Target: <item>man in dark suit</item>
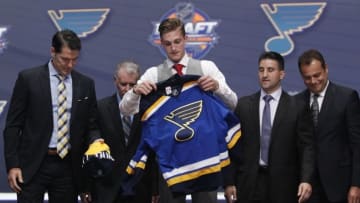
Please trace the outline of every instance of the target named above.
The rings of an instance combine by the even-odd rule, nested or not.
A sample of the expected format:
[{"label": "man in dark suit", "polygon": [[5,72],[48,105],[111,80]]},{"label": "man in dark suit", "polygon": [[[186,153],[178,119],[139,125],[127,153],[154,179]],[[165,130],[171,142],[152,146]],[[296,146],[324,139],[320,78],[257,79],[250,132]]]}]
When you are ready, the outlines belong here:
[{"label": "man in dark suit", "polygon": [[310,181],[313,170],[313,151],[311,121],[308,120],[309,113],[297,107],[298,105],[295,99],[282,90],[281,85],[281,80],[285,77],[284,66],[284,60],[282,56],[275,52],[266,52],[260,55],[258,62],[259,66],[258,73],[261,90],[253,95],[243,97],[239,99],[235,112],[240,119],[242,136],[238,143],[230,153],[231,163],[230,172],[226,174],[225,183],[227,185],[225,189],[225,195],[227,202],[264,203],[288,203],[303,202],[308,199],[311,193],[311,188]]},{"label": "man in dark suit", "polygon": [[360,202],[360,103],[358,94],[355,90],[332,83],[328,79],[328,67],[321,53],[316,50],[308,50],[299,57],[298,64],[301,75],[307,88],[296,97],[304,103],[306,107],[313,112],[313,116],[315,128],[314,136],[316,153],[316,167],[313,188],[313,194],[308,202],[315,203],[330,203]]},{"label": "man in dark suit", "polygon": [[89,144],[100,139],[96,123],[96,98],[93,80],[73,70],[80,54],[81,46],[81,41],[73,31],[64,30],[58,32],[53,36],[51,50],[51,59],[47,64],[20,72],[16,81],[11,100],[4,131],[5,158],[8,175],[8,181],[11,189],[17,193],[18,202],[43,202],[44,193],[48,191],[50,202],[58,203],[69,202],[77,202],[77,195],[82,189],[81,157]]},{"label": "man in dark suit", "polygon": [[117,89],[117,92],[111,96],[101,99],[98,103],[98,118],[100,131],[105,141],[110,147],[111,153],[115,160],[115,167],[108,175],[95,181],[92,196],[93,202],[106,203],[150,203],[152,200],[152,194],[156,192],[157,182],[157,169],[154,169],[155,165],[154,158],[148,162],[150,167],[147,167],[145,174],[135,188],[135,196],[129,197],[120,197],[120,191],[121,181],[124,177],[126,173],[126,168],[134,154],[140,141],[141,133],[140,119],[138,115],[130,117],[132,121],[130,126],[127,126],[128,124],[125,116],[121,114],[119,107],[119,103],[124,94],[135,85],[140,75],[139,65],[131,61],[125,61],[117,65],[114,75],[114,83]]}]

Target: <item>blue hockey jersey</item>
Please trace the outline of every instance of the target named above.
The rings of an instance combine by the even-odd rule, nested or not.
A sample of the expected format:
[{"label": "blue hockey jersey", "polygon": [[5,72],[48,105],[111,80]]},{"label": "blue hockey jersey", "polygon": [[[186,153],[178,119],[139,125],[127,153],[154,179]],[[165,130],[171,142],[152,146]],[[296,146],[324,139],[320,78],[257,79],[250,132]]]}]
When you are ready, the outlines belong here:
[{"label": "blue hockey jersey", "polygon": [[[151,149],[156,153],[158,164],[164,178],[172,192],[186,194],[198,191],[204,191],[217,189],[222,183],[222,169],[227,166],[230,162],[228,150],[233,147],[241,136],[239,120],[221,101],[210,92],[206,92],[200,89],[196,82],[199,76],[186,75],[181,77],[176,75],[163,82],[157,84],[157,91],[141,99],[140,108],[142,115],[142,140],[138,148],[127,169],[128,175],[135,177],[145,168],[148,155]],[[126,184],[124,190],[130,189],[132,184]]]}]

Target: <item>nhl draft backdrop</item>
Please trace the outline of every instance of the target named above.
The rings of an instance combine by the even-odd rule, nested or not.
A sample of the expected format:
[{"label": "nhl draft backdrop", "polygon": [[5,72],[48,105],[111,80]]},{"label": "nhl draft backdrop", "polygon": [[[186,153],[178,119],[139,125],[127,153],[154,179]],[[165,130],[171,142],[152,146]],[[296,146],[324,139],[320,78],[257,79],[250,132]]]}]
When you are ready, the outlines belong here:
[{"label": "nhl draft backdrop", "polygon": [[[214,0],[201,1],[195,0],[171,1],[151,0],[146,1],[124,0],[82,0],[60,1],[39,0],[35,1],[1,0],[0,5],[0,131],[3,131],[8,105],[17,73],[24,69],[46,63],[49,59],[51,36],[58,30],[66,28],[73,29],[82,39],[83,47],[80,59],[76,69],[94,78],[96,83],[97,97],[101,98],[114,92],[112,77],[113,71],[117,63],[125,59],[133,59],[141,65],[142,71],[149,67],[160,63],[164,58],[164,53],[159,46],[158,23],[165,18],[175,16],[182,18],[186,23],[186,29],[189,39],[186,49],[193,58],[213,60],[225,75],[229,84],[240,97],[258,90],[257,73],[257,58],[263,50],[274,50],[280,52],[286,59],[286,77],[282,84],[286,90],[294,93],[304,88],[297,69],[297,57],[304,51],[310,48],[316,48],[322,51],[329,66],[330,79],[339,83],[360,89],[359,77],[360,73],[359,61],[360,45],[360,1],[356,0],[303,1],[231,0],[218,1]],[[3,139],[0,138],[0,194],[9,192],[3,158]]]}]

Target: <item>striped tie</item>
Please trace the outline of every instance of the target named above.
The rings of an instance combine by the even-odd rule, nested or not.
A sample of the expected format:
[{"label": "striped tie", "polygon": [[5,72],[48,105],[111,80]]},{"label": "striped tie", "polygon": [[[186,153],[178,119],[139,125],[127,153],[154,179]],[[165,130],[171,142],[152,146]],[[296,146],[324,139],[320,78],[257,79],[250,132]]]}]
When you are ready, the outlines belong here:
[{"label": "striped tie", "polygon": [[125,144],[127,145],[129,140],[131,125],[131,120],[130,116],[123,116],[122,121],[124,134],[125,136],[124,135],[125,140]]},{"label": "striped tie", "polygon": [[59,82],[57,87],[58,91],[58,118],[57,122],[58,126],[57,141],[57,152],[60,157],[63,158],[67,155],[69,148],[68,125],[67,127],[68,117],[66,110],[66,87],[64,81],[65,77],[60,75],[57,75]]},{"label": "striped tie", "polygon": [[311,109],[313,122],[315,127],[316,127],[318,122],[319,106],[318,99],[319,95],[318,94],[314,94],[313,97],[313,101],[311,105]]}]

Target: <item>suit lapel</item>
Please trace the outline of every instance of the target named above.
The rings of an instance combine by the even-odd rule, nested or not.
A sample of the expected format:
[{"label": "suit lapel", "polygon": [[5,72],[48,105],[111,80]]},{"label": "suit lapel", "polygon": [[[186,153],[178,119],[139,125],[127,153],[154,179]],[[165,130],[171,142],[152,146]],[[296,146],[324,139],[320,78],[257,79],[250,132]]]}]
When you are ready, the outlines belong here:
[{"label": "suit lapel", "polygon": [[125,146],[124,131],[123,133],[122,125],[122,121],[121,117],[118,103],[116,94],[114,94],[111,98],[110,103],[107,107],[108,114],[110,115],[111,121],[108,122],[113,122],[113,125],[115,129],[115,131],[117,135],[118,136],[114,137],[115,143],[121,143]]},{"label": "suit lapel", "polygon": [[260,92],[258,92],[252,96],[251,99],[250,103],[251,102],[249,106],[250,106],[250,114],[248,115],[255,115],[251,117],[253,118],[252,122],[254,125],[254,132],[256,132],[254,136],[255,136],[256,142],[260,148],[260,130],[261,132],[260,125],[260,120],[259,109],[260,101],[259,103],[260,97]]},{"label": "suit lapel", "polygon": [[[283,91],[280,97],[280,99],[276,110],[274,119],[271,132],[271,140],[270,142],[272,143],[273,140],[277,138],[275,137],[280,133],[277,133],[278,128],[281,126],[281,123],[284,119],[287,113],[286,109],[290,109],[287,107],[289,103],[289,96]],[[269,145],[271,146],[271,144]]]},{"label": "suit lapel", "polygon": [[[80,80],[81,78],[75,73],[77,72],[72,71],[71,75],[72,79],[72,102],[71,111],[71,115],[76,115],[76,111],[78,107],[78,104],[77,99],[80,98],[81,89],[80,88]],[[73,122],[74,116],[71,116],[70,126]],[[72,129],[71,126],[70,129]]]},{"label": "suit lapel", "polygon": [[[43,106],[44,106],[44,109],[41,109],[41,111],[44,111],[46,116],[45,118],[49,118],[50,119],[48,123],[49,124],[51,125],[51,129],[53,128],[53,124],[52,103],[51,91],[50,82],[49,71],[47,63],[46,65],[44,65],[41,73],[40,74],[40,78],[37,78],[40,83],[40,87],[39,92],[40,90],[42,94],[45,102]],[[49,137],[49,142],[50,140],[50,135]]]},{"label": "suit lapel", "polygon": [[328,87],[325,93],[325,94],[320,111],[318,116],[318,123],[317,128],[321,128],[323,126],[323,122],[326,121],[326,117],[327,117],[326,113],[331,111],[331,109],[329,109],[333,106],[332,101],[333,103],[333,98],[335,97],[336,93],[335,94],[335,89],[332,83],[329,83]]},{"label": "suit lapel", "polygon": [[137,129],[140,128],[139,124],[140,118],[139,114],[135,114],[133,117],[133,120],[131,126],[129,139],[128,143],[129,141],[128,145],[131,145],[132,142],[134,142],[134,138],[138,135],[135,134],[137,133]]}]

